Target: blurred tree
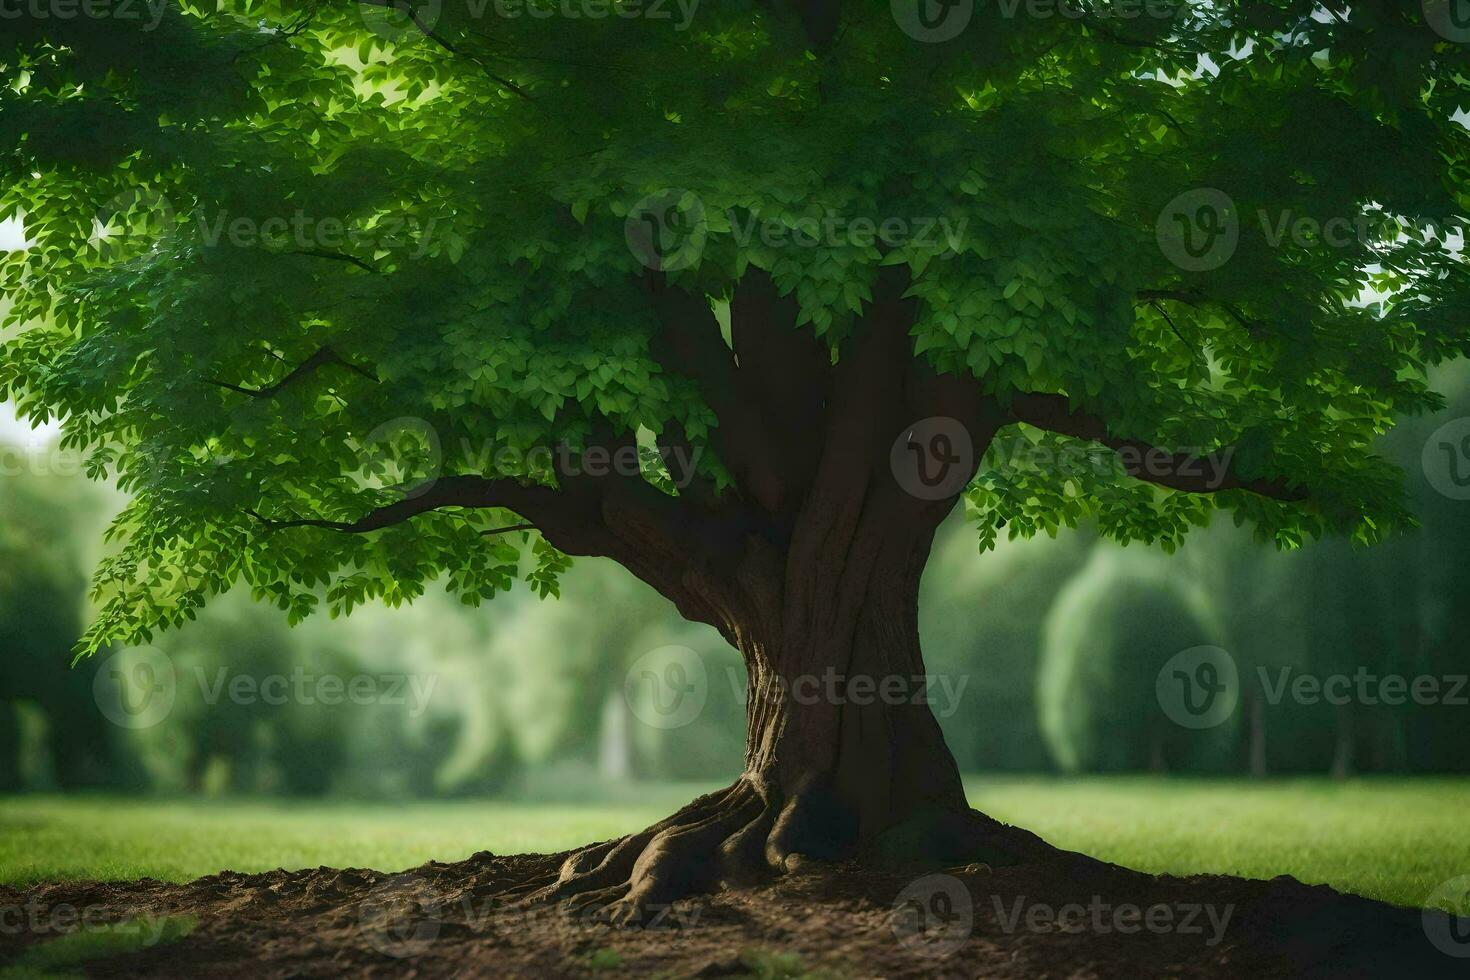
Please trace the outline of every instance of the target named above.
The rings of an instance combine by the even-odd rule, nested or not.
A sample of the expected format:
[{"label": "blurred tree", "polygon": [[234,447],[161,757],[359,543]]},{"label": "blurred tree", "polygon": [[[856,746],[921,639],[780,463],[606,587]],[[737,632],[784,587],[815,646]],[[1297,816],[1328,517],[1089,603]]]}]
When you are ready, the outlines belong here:
[{"label": "blurred tree", "polygon": [[946,704],[939,720],[961,770],[1046,770],[1054,764],[1039,727],[1036,705],[1036,679],[1043,624],[1064,583],[1083,565],[1095,540],[1086,532],[1061,537],[999,542],[992,557],[980,558],[972,534],[958,515],[941,528],[920,594],[920,626],[929,672],[949,679],[950,690],[960,689],[957,705]]},{"label": "blurred tree", "polygon": [[1238,712],[1221,724],[1198,731],[1180,726],[1166,714],[1156,694],[1158,675],[1172,657],[1194,647],[1220,646],[1222,630],[1203,592],[1179,581],[1176,570],[1157,553],[1098,548],[1082,571],[1062,589],[1046,619],[1036,691],[1041,729],[1059,767],[1070,772],[1135,770],[1174,771],[1221,771],[1238,767]]},{"label": "blurred tree", "polygon": [[93,677],[102,664],[92,660],[71,671],[72,650],[82,633],[91,538],[100,528],[105,507],[102,493],[85,482],[52,474],[58,454],[54,446],[29,450],[0,443],[0,791],[22,788],[21,705],[32,705],[40,724],[42,745],[31,746],[46,758],[29,760],[61,788],[130,785],[136,773],[118,753],[117,731],[105,721],[93,699]]},{"label": "blurred tree", "polygon": [[[971,811],[937,721],[923,704],[830,696],[811,704],[770,696],[814,675],[877,680],[922,674],[916,603],[936,527],[965,499],[984,543],[1094,521],[1106,536],[1173,546],[1218,505],[1286,548],[1333,528],[1370,543],[1404,521],[1398,472],[1371,451],[1396,414],[1438,407],[1424,370],[1470,347],[1465,263],[1442,233],[1465,212],[1464,78],[1454,44],[1426,23],[1420,5],[1355,5],[1325,17],[1317,0],[1248,5],[1168,2],[1158,18],[1014,17],[989,4],[945,38],[882,0],[702,4],[694,31],[645,18],[512,18],[485,25],[456,4],[363,14],[362,4],[169,4],[154,23],[27,17],[9,22],[0,63],[0,212],[23,212],[31,247],[0,258],[0,284],[25,330],[5,345],[0,387],[35,418],[64,417],[67,436],[133,495],[98,581],[105,602],[82,649],[148,638],[243,580],[292,616],[416,598],[436,575],[472,602],[504,590],[521,571],[510,528],[536,527],[533,586],[551,593],[568,554],[608,556],[740,649],[748,674],[746,773],[735,784],[642,834],[574,855],[554,894],[592,890],[621,917],[698,887],[824,856],[1011,861],[1037,843]],[[980,460],[1017,430],[1027,443],[981,474]],[[1354,302],[1366,287],[1395,296],[1371,309]],[[1112,450],[1072,466],[1079,447]]]}]

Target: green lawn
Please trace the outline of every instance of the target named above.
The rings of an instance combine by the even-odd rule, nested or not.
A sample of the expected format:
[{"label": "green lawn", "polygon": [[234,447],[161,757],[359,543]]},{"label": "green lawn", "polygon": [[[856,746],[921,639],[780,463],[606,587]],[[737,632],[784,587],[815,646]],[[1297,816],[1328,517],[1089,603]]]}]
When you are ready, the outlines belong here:
[{"label": "green lawn", "polygon": [[[1470,806],[1470,780],[1358,780],[1341,783],[1313,780],[1261,783],[1128,777],[1073,780],[978,778],[969,781],[974,804],[1001,819],[1027,826],[1059,845],[1143,870],[1176,873],[1217,872],[1263,878],[1284,874],[1405,905],[1418,905],[1441,881],[1470,872],[1470,836],[1463,833]],[[449,802],[397,804],[126,800],[94,798],[25,797],[0,800],[0,883],[21,884],[59,878],[157,878],[181,881],[227,868],[247,872],[283,867],[364,866],[394,871],[433,859],[449,861],[485,848],[500,853],[559,850],[641,828],[708,787],[661,785],[639,788],[635,802],[590,805],[501,802]]]}]

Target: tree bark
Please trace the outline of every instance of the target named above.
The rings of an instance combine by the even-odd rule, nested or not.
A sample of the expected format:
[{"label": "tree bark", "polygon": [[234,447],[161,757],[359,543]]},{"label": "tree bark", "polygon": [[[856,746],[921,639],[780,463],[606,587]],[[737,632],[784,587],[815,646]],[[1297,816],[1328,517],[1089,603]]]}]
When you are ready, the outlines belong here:
[{"label": "tree bark", "polygon": [[742,652],[748,673],[747,743],[744,773],[731,787],[698,800],[645,832],[578,851],[565,862],[559,880],[534,896],[598,910],[615,921],[635,921],[692,892],[739,885],[820,862],[854,861],[886,867],[928,869],[973,863],[1008,864],[1057,854],[1032,834],[999,824],[969,808],[958,770],[933,713],[918,632],[918,587],[937,523],[930,514],[919,521],[911,501],[890,479],[839,499],[810,496],[787,547],[753,534],[735,571],[733,589],[695,582],[701,608],[718,610],[727,637]]}]

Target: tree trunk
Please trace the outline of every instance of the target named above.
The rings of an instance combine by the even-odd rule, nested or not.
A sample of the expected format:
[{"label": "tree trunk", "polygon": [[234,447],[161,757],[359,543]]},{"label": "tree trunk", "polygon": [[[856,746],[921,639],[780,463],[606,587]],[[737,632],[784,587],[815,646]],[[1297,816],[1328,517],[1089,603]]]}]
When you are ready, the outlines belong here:
[{"label": "tree trunk", "polygon": [[1263,778],[1268,775],[1267,736],[1264,699],[1257,693],[1250,698],[1249,707],[1250,729],[1249,756],[1249,772],[1253,778]]},{"label": "tree trunk", "polygon": [[740,588],[708,591],[705,601],[722,609],[726,635],[744,656],[748,677],[746,770],[730,788],[700,799],[640,834],[586,848],[568,859],[556,884],[539,890],[536,897],[605,910],[606,917],[631,922],[692,892],[743,883],[817,862],[852,860],[889,867],[928,869],[972,863],[1007,864],[1057,853],[1031,834],[1000,824],[969,808],[955,761],[930,708],[930,692],[919,644],[917,600],[920,576],[932,542],[933,526],[904,520],[902,506],[888,507],[880,492],[849,504],[812,500],[788,548],[752,535],[736,576]]},{"label": "tree trunk", "polygon": [[[780,578],[773,574],[763,590],[773,599],[739,643],[748,671],[747,777],[781,808],[764,850],[773,865],[795,855],[832,859],[859,853],[873,857],[903,846],[906,833],[924,839],[937,856],[961,857],[962,847],[938,827],[970,813],[958,770],[930,707],[929,685],[919,645],[917,598],[920,577],[933,532],[912,538],[878,506],[844,541],[832,540],[833,527],[813,528],[808,536],[798,535]],[[806,536],[821,537],[820,547],[804,546]]]},{"label": "tree trunk", "polygon": [[[1011,416],[961,377],[937,374],[911,354],[916,308],[905,272],[890,268],[873,286],[873,300],[835,365],[825,344],[795,327],[796,305],[763,274],[746,277],[731,304],[732,349],[724,344],[706,299],[650,282],[670,369],[700,382],[720,419],[716,445],[741,493],[721,495],[694,480],[682,510],[640,481],[586,485],[586,516],[557,523],[558,514],[529,515],[564,550],[610,556],[668,597],[687,618],[713,625],[744,657],[748,677],[746,760],[741,779],[638,834],[583,849],[565,861],[558,880],[531,897],[602,909],[615,921],[634,919],[693,891],[738,883],[819,861],[846,861],[925,869],[977,862],[997,864],[1055,857],[1058,853],[1029,833],[1007,827],[969,809],[956,765],[929,706],[919,643],[917,596],[935,531],[957,504],[992,438]],[[678,447],[678,433],[665,432],[670,452]]]}]

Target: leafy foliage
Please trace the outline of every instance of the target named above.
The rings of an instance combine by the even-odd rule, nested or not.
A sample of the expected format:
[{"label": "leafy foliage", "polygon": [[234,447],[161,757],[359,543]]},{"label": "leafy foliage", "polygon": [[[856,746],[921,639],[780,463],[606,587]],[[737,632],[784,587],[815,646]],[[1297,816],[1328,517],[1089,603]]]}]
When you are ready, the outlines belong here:
[{"label": "leafy foliage", "polygon": [[[471,603],[495,596],[523,573],[514,537],[482,533],[518,522],[503,510],[441,509],[367,535],[321,527],[263,528],[260,521],[350,521],[403,496],[366,462],[385,422],[423,419],[438,439],[439,471],[556,483],[537,447],[582,447],[601,431],[644,438],[678,432],[698,451],[699,471],[732,493],[711,433],[720,423],[692,381],[665,371],[650,352],[658,329],[628,221],[644,199],[673,190],[681,214],[698,209],[700,247],[668,280],[721,303],[751,267],[766,271],[839,358],[884,266],[906,266],[919,307],[913,350],[940,371],[965,374],[1003,402],[1018,392],[1060,392],[1119,434],[1174,448],[1234,448],[1240,470],[1310,488],[1306,502],[1270,500],[1239,489],[1198,497],[1136,483],[1111,464],[1070,471],[996,453],[966,494],[983,542],[1095,520],[1113,537],[1175,543],[1221,505],[1286,547],[1334,528],[1369,542],[1404,520],[1396,471],[1370,451],[1395,416],[1438,407],[1425,368],[1470,350],[1465,260],[1447,241],[1466,211],[1465,49],[1425,25],[1418,5],[1184,2],[1149,5],[1170,16],[1120,19],[1109,3],[1081,3],[1082,16],[1028,17],[1026,5],[985,4],[955,40],[922,44],[898,29],[886,1],[849,2],[835,40],[814,50],[792,5],[735,0],[695,7],[692,18],[497,16],[495,6],[447,4],[429,22],[355,3],[171,3],[158,19],[13,20],[0,47],[0,216],[22,214],[30,246],[0,258],[0,289],[10,300],[0,390],[35,420],[64,418],[66,438],[134,496],[113,531],[126,545],[97,575],[103,610],[85,649],[180,622],[241,578],[298,619],[323,604],[344,613],[365,600],[410,601],[436,576]],[[1234,256],[1216,268],[1189,272],[1170,260],[1155,231],[1172,200],[1203,187],[1227,194],[1242,216]],[[1343,241],[1277,231],[1302,216],[1372,227]],[[539,539],[528,580],[546,596],[567,558]],[[857,220],[898,221],[905,234],[885,241],[857,230]],[[645,478],[673,494],[668,473],[645,457]],[[1066,449],[1069,438],[1043,433],[1034,444]]]}]

